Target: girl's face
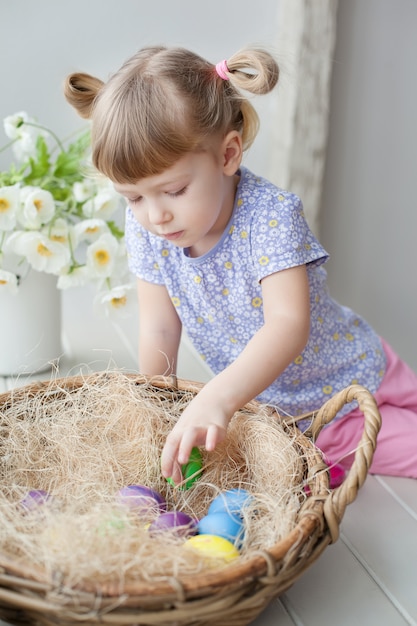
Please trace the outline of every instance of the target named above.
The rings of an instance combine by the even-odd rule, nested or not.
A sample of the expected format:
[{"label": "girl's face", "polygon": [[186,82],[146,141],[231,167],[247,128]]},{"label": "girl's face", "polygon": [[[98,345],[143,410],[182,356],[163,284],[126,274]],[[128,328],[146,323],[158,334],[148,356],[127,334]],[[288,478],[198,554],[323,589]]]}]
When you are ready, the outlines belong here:
[{"label": "girl's face", "polygon": [[126,198],[135,217],[146,230],[173,243],[180,247],[188,249],[191,256],[200,256],[210,250],[220,238],[230,218],[233,209],[235,192],[238,178],[235,174],[240,164],[241,156],[241,144],[239,135],[233,131],[221,142],[217,142],[204,151],[186,154],[171,167],[160,174],[144,178],[133,184],[115,184],[115,189]]}]

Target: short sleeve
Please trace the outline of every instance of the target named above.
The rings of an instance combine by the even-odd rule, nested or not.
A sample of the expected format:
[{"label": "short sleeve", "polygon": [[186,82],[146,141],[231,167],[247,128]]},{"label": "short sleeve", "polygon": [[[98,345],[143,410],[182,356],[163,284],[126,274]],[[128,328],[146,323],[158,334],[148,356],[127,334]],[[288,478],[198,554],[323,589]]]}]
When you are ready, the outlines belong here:
[{"label": "short sleeve", "polygon": [[126,210],[125,229],[125,238],[129,270],[137,277],[152,283],[161,284],[165,283],[160,273],[159,265],[156,259],[155,252],[152,246],[149,235],[145,229],[143,229],[132,213],[131,209],[128,206]]},{"label": "short sleeve", "polygon": [[264,195],[261,210],[254,214],[251,229],[251,251],[256,273],[259,280],[275,272],[302,265],[319,265],[327,261],[328,255],[311,231],[305,217],[301,200],[292,193],[276,190],[276,194]]}]

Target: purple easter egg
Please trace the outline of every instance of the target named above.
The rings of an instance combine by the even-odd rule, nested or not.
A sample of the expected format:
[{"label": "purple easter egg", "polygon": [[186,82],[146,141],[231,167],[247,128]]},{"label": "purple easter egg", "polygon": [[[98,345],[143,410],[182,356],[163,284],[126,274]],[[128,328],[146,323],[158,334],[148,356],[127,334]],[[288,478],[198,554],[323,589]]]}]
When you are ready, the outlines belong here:
[{"label": "purple easter egg", "polygon": [[118,493],[118,498],[121,503],[136,511],[140,514],[150,513],[154,512],[158,514],[162,512],[166,511],[166,503],[164,497],[156,491],[148,487],[140,485],[128,485],[128,486],[121,488]]},{"label": "purple easter egg", "polygon": [[149,532],[154,535],[167,531],[175,530],[175,534],[184,537],[189,537],[195,535],[197,532],[197,524],[195,520],[185,513],[178,511],[170,511],[160,515],[153,521],[149,527]]},{"label": "purple easter egg", "polygon": [[24,509],[28,512],[36,510],[50,499],[51,496],[45,491],[40,489],[38,490],[30,490],[26,496],[22,500],[20,504]]}]

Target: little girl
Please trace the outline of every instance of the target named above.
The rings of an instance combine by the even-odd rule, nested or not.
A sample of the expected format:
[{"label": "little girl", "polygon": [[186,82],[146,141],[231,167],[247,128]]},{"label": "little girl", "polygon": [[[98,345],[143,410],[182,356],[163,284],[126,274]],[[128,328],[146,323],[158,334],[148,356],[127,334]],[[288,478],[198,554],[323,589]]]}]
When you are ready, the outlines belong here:
[{"label": "little girl", "polygon": [[[256,175],[241,165],[243,153],[252,144],[258,129],[258,116],[241,90],[263,95],[273,89],[279,78],[278,64],[265,50],[245,50],[215,65],[182,48],[148,47],[135,54],[105,83],[89,75],[76,73],[67,77],[65,96],[83,117],[92,119],[93,165],[113,181],[116,189],[127,199],[126,237],[131,269],[136,275],[139,304],[139,356],[141,372],[150,375],[175,373],[182,326],[215,375],[185,409],[167,438],[162,455],[162,472],[177,481],[181,479],[180,465],[186,462],[193,446],[204,446],[210,452],[225,436],[228,424],[235,411],[254,398],[276,408],[283,414],[297,415],[319,408],[333,394],[353,383],[361,383],[375,395],[383,420],[371,471],[376,473],[417,477],[417,377],[361,317],[332,299],[327,291],[325,265],[328,255],[308,227],[299,198]],[[346,406],[332,423],[320,433],[317,442],[329,461],[349,464],[363,428],[362,414],[353,406]]]}]

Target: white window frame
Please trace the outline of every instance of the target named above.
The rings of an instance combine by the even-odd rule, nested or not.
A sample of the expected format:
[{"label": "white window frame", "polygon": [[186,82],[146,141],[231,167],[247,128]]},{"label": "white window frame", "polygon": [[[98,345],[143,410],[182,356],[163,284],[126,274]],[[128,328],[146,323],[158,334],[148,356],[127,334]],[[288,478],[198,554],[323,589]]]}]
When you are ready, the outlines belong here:
[{"label": "white window frame", "polygon": [[330,101],[330,87],[335,43],[338,0],[279,0],[277,41],[278,59],[282,68],[282,85],[276,91],[273,102],[272,135],[268,176],[271,181],[297,194],[302,198],[308,222],[315,233],[319,235],[319,220],[327,142]]}]

